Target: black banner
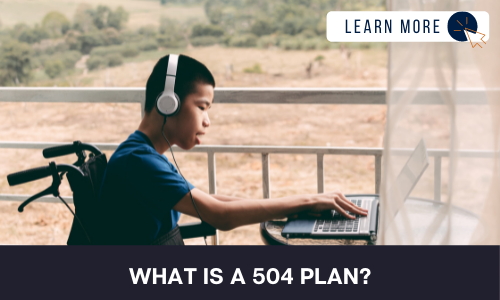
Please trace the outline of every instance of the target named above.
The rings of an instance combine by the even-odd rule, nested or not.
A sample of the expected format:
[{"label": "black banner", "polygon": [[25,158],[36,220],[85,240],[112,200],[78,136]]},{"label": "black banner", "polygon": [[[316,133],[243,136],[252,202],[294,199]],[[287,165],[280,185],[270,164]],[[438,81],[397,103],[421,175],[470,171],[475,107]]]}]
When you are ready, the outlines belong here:
[{"label": "black banner", "polygon": [[349,297],[355,299],[366,297],[390,299],[499,299],[499,247],[451,246],[422,247],[396,246],[273,247],[243,246],[221,247],[89,246],[72,247],[56,246],[2,246],[0,250],[2,261],[0,270],[1,294],[3,299],[22,299],[36,297],[58,299],[116,299],[139,299],[152,297],[192,299],[194,297],[251,299],[292,297],[296,299]]}]

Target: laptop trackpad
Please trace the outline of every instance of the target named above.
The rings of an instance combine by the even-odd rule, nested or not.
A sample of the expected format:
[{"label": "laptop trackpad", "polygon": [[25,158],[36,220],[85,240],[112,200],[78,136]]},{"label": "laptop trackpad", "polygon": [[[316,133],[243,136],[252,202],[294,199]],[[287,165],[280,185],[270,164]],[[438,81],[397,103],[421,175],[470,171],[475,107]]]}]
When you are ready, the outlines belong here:
[{"label": "laptop trackpad", "polygon": [[291,234],[295,235],[300,234],[311,234],[316,220],[314,219],[292,219],[294,220],[290,220],[286,223],[284,228],[282,232],[282,236],[286,236],[286,234]]}]

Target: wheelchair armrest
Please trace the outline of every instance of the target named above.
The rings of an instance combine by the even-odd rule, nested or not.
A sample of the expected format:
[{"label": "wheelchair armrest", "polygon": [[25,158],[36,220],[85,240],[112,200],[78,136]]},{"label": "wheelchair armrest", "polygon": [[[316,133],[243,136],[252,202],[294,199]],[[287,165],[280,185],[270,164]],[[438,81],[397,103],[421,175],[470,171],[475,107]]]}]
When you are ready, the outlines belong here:
[{"label": "wheelchair armrest", "polygon": [[216,229],[207,223],[203,222],[193,222],[191,223],[179,224],[180,233],[183,239],[186,239],[199,237],[212,236],[216,234]]}]

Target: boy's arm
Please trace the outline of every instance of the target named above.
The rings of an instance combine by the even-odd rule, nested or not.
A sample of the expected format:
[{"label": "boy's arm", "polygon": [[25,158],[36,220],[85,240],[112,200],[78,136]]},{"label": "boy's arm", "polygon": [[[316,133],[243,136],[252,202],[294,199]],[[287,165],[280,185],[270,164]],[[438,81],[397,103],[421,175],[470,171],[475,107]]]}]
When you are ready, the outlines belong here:
[{"label": "boy's arm", "polygon": [[241,198],[232,196],[218,195],[210,195],[214,198],[220,201],[236,201],[245,200],[245,198]]},{"label": "boy's arm", "polygon": [[[345,216],[352,219],[352,217],[346,214],[345,210],[363,215],[367,215],[367,211],[356,206],[349,201],[339,192],[325,194],[292,196],[287,197],[261,200],[251,199],[243,199],[239,201],[221,201],[204,192],[194,188],[192,194],[201,217],[204,221],[216,228],[222,230],[230,230],[240,226],[257,223],[273,219],[286,217],[303,211],[318,212],[334,209],[338,211]],[[194,207],[189,192],[172,208],[178,211],[195,217],[199,217]]]}]

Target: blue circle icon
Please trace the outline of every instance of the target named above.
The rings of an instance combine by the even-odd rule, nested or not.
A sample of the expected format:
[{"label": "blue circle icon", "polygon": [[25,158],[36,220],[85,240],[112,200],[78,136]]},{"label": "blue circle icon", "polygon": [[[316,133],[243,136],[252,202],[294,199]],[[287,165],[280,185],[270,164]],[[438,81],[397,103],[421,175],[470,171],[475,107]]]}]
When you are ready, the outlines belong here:
[{"label": "blue circle icon", "polygon": [[457,12],[451,16],[448,22],[448,32],[452,38],[458,41],[464,42],[468,40],[465,30],[466,30],[470,33],[476,34],[478,27],[477,22],[474,16],[467,12]]}]

